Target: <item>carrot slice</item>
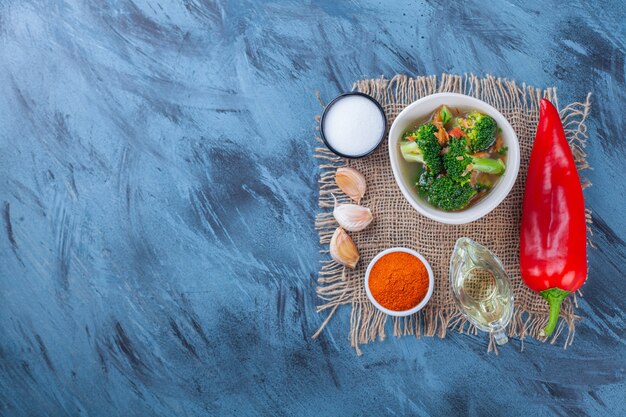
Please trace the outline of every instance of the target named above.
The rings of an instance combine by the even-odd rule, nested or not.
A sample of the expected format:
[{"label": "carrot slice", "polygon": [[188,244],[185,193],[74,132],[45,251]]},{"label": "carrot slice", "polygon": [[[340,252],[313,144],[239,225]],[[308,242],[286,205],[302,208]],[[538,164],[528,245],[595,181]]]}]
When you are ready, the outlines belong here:
[{"label": "carrot slice", "polygon": [[465,134],[461,128],[457,126],[454,127],[454,128],[450,130],[449,135],[458,138],[460,138],[465,135]]}]

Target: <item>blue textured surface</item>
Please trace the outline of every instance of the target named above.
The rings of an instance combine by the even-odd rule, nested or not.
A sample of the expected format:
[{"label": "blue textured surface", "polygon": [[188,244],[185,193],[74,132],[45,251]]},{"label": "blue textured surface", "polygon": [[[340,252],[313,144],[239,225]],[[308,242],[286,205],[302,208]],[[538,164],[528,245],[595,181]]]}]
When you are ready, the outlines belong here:
[{"label": "blue textured surface", "polygon": [[[0,414],[5,416],[260,415],[615,415],[626,415],[626,348],[625,337],[626,185],[623,174],[626,145],[624,139],[626,13],[622,2],[556,2],[513,0],[482,7],[483,2],[384,2],[208,1],[84,2],[51,0],[0,2],[0,223]],[[539,86],[557,86],[561,104],[584,98],[587,91],[594,91],[588,151],[594,170],[586,173],[594,185],[585,195],[595,216],[594,239],[599,249],[590,252],[590,277],[578,310],[584,318],[570,349],[527,341],[521,353],[515,340],[497,355],[486,353],[486,338],[452,334],[445,339],[391,339],[364,347],[365,356],[357,357],[348,342],[348,309],[339,312],[318,341],[310,338],[325,317],[316,314],[315,279],[319,246],[313,224],[316,207],[316,164],[312,157],[314,117],[320,110],[312,92],[319,88],[325,100],[349,88],[355,79],[398,73],[437,74],[444,72],[500,75]]]}]

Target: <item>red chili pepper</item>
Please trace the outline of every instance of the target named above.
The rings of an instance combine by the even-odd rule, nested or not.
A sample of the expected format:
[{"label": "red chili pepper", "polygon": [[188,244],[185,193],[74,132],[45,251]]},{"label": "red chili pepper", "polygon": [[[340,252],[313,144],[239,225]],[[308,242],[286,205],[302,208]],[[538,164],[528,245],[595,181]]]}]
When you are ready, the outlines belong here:
[{"label": "red chili pepper", "polygon": [[565,135],[558,111],[548,100],[542,99],[540,105],[540,117],[535,140],[530,158],[523,203],[520,242],[520,259],[521,275],[526,285],[543,296],[550,305],[550,315],[548,324],[540,335],[549,336],[553,331],[558,321],[561,303],[570,293],[579,289],[587,278],[586,235],[586,219],[583,195],[576,165]]}]

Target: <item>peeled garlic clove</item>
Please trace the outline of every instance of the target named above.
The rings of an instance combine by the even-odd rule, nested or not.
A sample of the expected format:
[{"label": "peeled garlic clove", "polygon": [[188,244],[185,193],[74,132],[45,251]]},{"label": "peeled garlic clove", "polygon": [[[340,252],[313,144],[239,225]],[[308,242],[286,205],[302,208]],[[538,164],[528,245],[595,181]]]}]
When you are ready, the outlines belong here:
[{"label": "peeled garlic clove", "polygon": [[335,197],[335,205],[333,214],[340,226],[349,231],[356,232],[363,230],[370,224],[373,219],[373,216],[369,208],[353,204],[338,204]]},{"label": "peeled garlic clove", "polygon": [[342,167],[337,169],[335,177],[335,182],[340,189],[353,200],[359,203],[366,191],[366,181],[364,177],[360,172],[353,168],[346,167]]},{"label": "peeled garlic clove", "polygon": [[330,246],[330,254],[333,260],[352,269],[354,269],[359,259],[359,254],[356,246],[351,238],[343,228],[339,227],[335,231],[331,239]]}]

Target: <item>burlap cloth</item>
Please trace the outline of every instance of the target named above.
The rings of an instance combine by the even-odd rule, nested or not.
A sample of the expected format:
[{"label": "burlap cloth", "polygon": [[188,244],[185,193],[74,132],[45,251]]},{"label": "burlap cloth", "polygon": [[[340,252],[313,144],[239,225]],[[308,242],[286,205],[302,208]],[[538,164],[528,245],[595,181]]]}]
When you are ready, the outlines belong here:
[{"label": "burlap cloth", "polygon": [[[444,74],[440,77],[424,75],[413,79],[399,74],[391,79],[362,80],[355,83],[353,89],[370,95],[380,102],[386,114],[389,127],[403,107],[422,97],[439,92],[461,93],[476,97],[492,105],[504,115],[517,133],[521,150],[521,164],[518,178],[510,194],[496,209],[480,220],[464,225],[445,225],[429,219],[417,213],[404,198],[395,182],[390,165],[386,140],[374,154],[363,159],[349,160],[337,157],[325,147],[317,147],[315,157],[320,160],[319,205],[322,209],[315,221],[325,256],[319,273],[317,293],[322,302],[317,312],[327,312],[327,317],[314,337],[318,336],[340,305],[351,305],[350,340],[357,353],[362,354],[359,345],[385,338],[388,316],[374,308],[368,299],[364,287],[365,271],[371,259],[379,252],[389,247],[402,246],[417,250],[429,260],[435,276],[434,292],[428,305],[421,312],[405,318],[390,318],[394,335],[437,336],[444,338],[449,329],[470,334],[479,334],[462,315],[454,303],[448,281],[448,266],[454,244],[459,237],[467,236],[491,249],[502,261],[512,280],[515,300],[515,311],[508,329],[508,336],[523,340],[527,335],[542,340],[538,334],[548,321],[548,305],[543,298],[526,287],[520,278],[519,261],[519,229],[525,178],[538,120],[538,103],[543,96],[558,105],[555,88],[540,89],[491,76],[482,79],[472,75],[461,76]],[[336,167],[351,166],[360,171],[367,179],[367,191],[361,204],[371,208],[375,220],[366,230],[350,234],[357,246],[361,256],[356,270],[345,268],[331,260],[327,252],[330,238],[337,225],[332,215],[333,194],[347,203],[347,197],[335,186],[334,177]],[[579,169],[587,168],[586,155],[583,150],[587,136],[585,123],[590,107],[589,94],[584,103],[571,103],[560,111],[567,136]],[[576,321],[581,318],[575,314],[576,293],[564,300],[557,329],[549,339],[553,343],[564,333],[564,348],[572,344]],[[489,338],[488,350],[495,348],[493,338]]]}]

